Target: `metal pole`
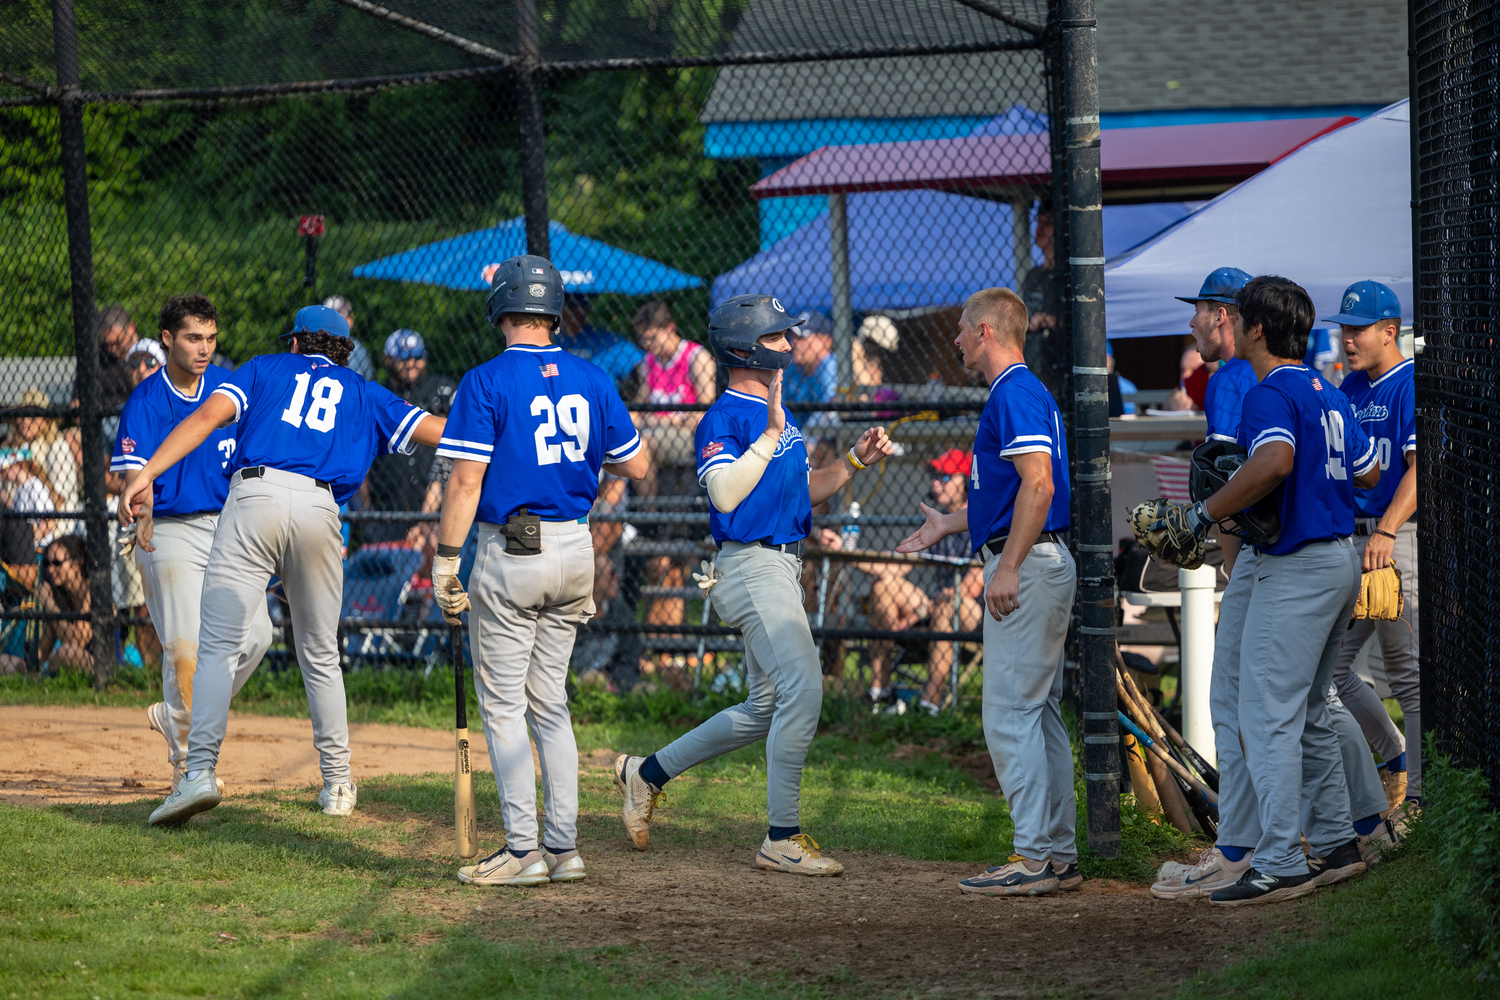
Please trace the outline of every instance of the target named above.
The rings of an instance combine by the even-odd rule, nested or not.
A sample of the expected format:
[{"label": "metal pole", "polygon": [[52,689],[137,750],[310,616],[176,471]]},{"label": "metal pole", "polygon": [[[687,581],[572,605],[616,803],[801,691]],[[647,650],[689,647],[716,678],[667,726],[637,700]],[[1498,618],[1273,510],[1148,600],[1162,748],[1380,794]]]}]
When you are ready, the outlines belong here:
[{"label": "metal pole", "polygon": [[1108,406],[1103,268],[1099,111],[1094,0],[1063,0],[1058,6],[1062,45],[1065,145],[1068,175],[1068,265],[1071,274],[1075,437],[1073,489],[1078,515],[1073,527],[1079,564],[1080,659],[1083,691],[1082,725],[1087,796],[1088,843],[1102,858],[1116,858],[1121,851],[1119,800],[1121,773],[1113,658],[1115,649],[1113,551],[1111,535]]},{"label": "metal pole", "polygon": [[1015,260],[1013,280],[1014,288],[1018,291],[1022,288],[1032,268],[1032,234],[1030,228],[1030,214],[1033,200],[1029,191],[1023,196],[1019,196],[1011,201],[1013,216],[1012,231]]},{"label": "metal pole", "polygon": [[544,123],[541,96],[539,25],[535,0],[517,0],[519,57],[521,61],[518,79],[521,100],[520,123],[522,190],[528,253],[550,258],[549,216],[546,180],[546,161]]},{"label": "metal pole", "polygon": [[[955,715],[959,712],[960,670],[960,657],[961,643],[955,639],[952,643],[950,670],[951,710]],[[965,571],[960,567],[955,565],[953,572],[953,612],[951,626],[955,635],[961,631],[962,580]]]},{"label": "metal pole", "polygon": [[853,330],[852,292],[848,235],[847,203],[845,193],[829,194],[829,214],[833,304],[832,317],[834,346],[837,360],[838,382],[840,389],[848,389],[854,385],[852,354]]},{"label": "metal pole", "polygon": [[[1413,0],[1408,5],[1409,123],[1412,247],[1412,295],[1414,354],[1416,338],[1425,338],[1426,332],[1422,319],[1422,236],[1421,213],[1422,181],[1421,174],[1418,63],[1417,3]],[[1420,615],[1418,633],[1420,718],[1424,732],[1435,732],[1438,710],[1432,630],[1434,614]],[[1428,410],[1424,403],[1427,374],[1423,358],[1416,357],[1416,416],[1419,455],[1433,456],[1442,441],[1432,432],[1437,414]],[[1418,579],[1433,580],[1428,533],[1434,529],[1434,518],[1418,518]],[[1418,463],[1418,502],[1432,487],[1433,462],[1428,460]]]},{"label": "metal pole", "polygon": [[79,401],[82,461],[81,483],[92,569],[89,575],[95,688],[104,689],[114,655],[111,565],[105,480],[106,453],[99,402],[99,360],[94,328],[95,305],[86,164],[76,26],[72,0],[53,0],[55,64],[59,90],[60,146],[69,252],[71,297],[76,359],[75,395]]}]

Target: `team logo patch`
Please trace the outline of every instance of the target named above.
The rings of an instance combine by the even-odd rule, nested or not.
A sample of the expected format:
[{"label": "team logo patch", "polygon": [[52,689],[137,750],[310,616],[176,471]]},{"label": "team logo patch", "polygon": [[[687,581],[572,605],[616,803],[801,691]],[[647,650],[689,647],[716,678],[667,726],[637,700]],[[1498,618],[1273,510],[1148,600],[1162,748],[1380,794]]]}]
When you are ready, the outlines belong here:
[{"label": "team logo patch", "polygon": [[540,366],[540,372],[543,377],[554,377],[560,374],[557,364],[551,363],[546,365]]},{"label": "team logo patch", "polygon": [[529,286],[528,291],[532,297],[541,298],[545,296],[547,289],[545,285],[540,283],[534,283]]},{"label": "team logo patch", "polygon": [[1347,313],[1351,311],[1360,300],[1358,293],[1349,293],[1344,299],[1341,305],[1341,311]]},{"label": "team logo patch", "polygon": [[779,312],[786,312],[779,300],[773,297],[771,301],[772,306]]},{"label": "team logo patch", "polygon": [[710,442],[701,449],[700,460],[706,460],[721,452],[724,445],[720,442]]},{"label": "team logo patch", "polygon": [[127,436],[121,439],[121,448],[124,454],[132,454],[136,448],[136,444],[133,439]]}]

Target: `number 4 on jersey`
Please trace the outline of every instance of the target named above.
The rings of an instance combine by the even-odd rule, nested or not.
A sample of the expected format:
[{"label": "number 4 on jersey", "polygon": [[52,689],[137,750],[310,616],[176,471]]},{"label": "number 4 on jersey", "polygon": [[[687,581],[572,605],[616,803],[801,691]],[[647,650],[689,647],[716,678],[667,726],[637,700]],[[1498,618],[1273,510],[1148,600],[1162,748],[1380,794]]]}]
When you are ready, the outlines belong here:
[{"label": "number 4 on jersey", "polygon": [[336,407],[342,396],[343,385],[331,377],[320,378],[312,387],[312,404],[304,418],[303,407],[307,397],[310,379],[310,373],[299,373],[294,377],[295,389],[288,407],[283,411],[281,419],[295,427],[302,427],[305,418],[306,426],[314,430],[325,433],[334,427],[336,419]]}]

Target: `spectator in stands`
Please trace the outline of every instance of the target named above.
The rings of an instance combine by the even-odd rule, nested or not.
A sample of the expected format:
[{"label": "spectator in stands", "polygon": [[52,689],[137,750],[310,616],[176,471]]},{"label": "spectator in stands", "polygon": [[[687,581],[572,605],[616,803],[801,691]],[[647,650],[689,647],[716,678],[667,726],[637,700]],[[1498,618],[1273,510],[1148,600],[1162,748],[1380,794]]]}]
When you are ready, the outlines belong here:
[{"label": "spectator in stands", "polygon": [[1162,405],[1163,410],[1203,410],[1208,379],[1212,372],[1204,363],[1194,344],[1190,342],[1182,354],[1180,360],[1180,380],[1178,385],[1168,396]]},{"label": "spectator in stands", "polygon": [[1054,225],[1051,198],[1042,200],[1037,216],[1034,243],[1043,255],[1043,264],[1030,268],[1019,292],[1029,312],[1028,330],[1024,345],[1024,360],[1027,368],[1043,382],[1064,413],[1072,412],[1072,400],[1067,397],[1067,380],[1073,362],[1064,342],[1062,327],[1062,307],[1055,278]]},{"label": "spectator in stands", "polygon": [[[885,371],[889,360],[899,349],[899,333],[893,321],[884,316],[872,315],[864,319],[856,333],[852,348],[852,363],[855,383],[862,390],[856,398],[861,402],[884,402],[900,400],[901,396],[898,391],[885,385]],[[885,419],[896,414],[880,412],[869,414],[870,419]]]},{"label": "spectator in stands", "polygon": [[[914,565],[893,563],[855,563],[857,568],[873,576],[869,610],[870,628],[899,631],[911,630],[925,618],[929,630],[952,632],[954,605],[951,569],[939,567],[937,587],[930,595],[907,578]],[[954,448],[930,461],[934,503],[948,513],[967,508],[967,488],[971,465],[971,454]],[[936,642],[929,645],[928,678],[921,697],[920,706],[935,716],[945,697],[952,660],[952,643]],[[876,711],[896,707],[896,692],[890,681],[895,642],[887,640],[871,642],[872,684],[869,694]],[[961,580],[960,625],[965,632],[979,628],[982,616],[983,576],[979,566],[966,569]],[[959,532],[926,551],[927,555],[968,561],[972,555],[967,532]]]},{"label": "spectator in stands", "polygon": [[793,364],[785,370],[783,385],[783,398],[785,402],[817,403],[833,401],[837,397],[838,383],[837,360],[833,353],[832,323],[827,316],[818,311],[805,311],[798,316],[803,322],[792,341]]},{"label": "spectator in stands", "polygon": [[[89,582],[90,561],[85,541],[80,535],[65,535],[46,546],[42,560],[42,578],[37,595],[37,606],[42,612],[87,613],[92,609]],[[65,664],[87,669],[92,667],[92,627],[88,621],[52,621],[43,621],[38,655],[44,671],[57,672]]]},{"label": "spectator in stands", "polygon": [[[75,427],[60,431],[58,418],[46,416],[17,417],[13,423],[8,447],[19,450],[24,449],[37,469],[42,471],[56,499],[56,509],[64,511],[79,510],[79,495],[81,460],[80,434]],[[52,408],[52,401],[40,389],[33,387],[26,390],[17,401],[16,407],[43,409]]]},{"label": "spectator in stands", "polygon": [[367,380],[374,380],[376,374],[375,367],[368,351],[360,339],[354,334],[355,322],[352,304],[348,298],[342,295],[331,295],[321,303],[326,307],[333,309],[341,315],[348,323],[354,346],[346,366],[355,371]]},{"label": "spectator in stands", "polygon": [[126,371],[132,390],[148,377],[156,372],[166,362],[166,351],[158,341],[148,338],[142,338],[132,347],[125,360]]},{"label": "spectator in stands", "polygon": [[[451,408],[457,384],[452,378],[431,371],[423,337],[415,330],[400,329],[391,333],[385,341],[383,361],[389,389],[406,401],[436,416],[445,417]],[[380,511],[419,511],[424,509],[435,452],[433,447],[415,445],[410,454],[380,455],[374,461],[366,481],[366,497],[369,509]],[[418,522],[413,524],[373,522],[364,524],[363,538],[372,542],[405,540],[415,548],[435,548],[435,522]]]},{"label": "spectator in stands", "polygon": [[635,380],[638,376],[638,368],[645,355],[644,351],[610,331],[597,328],[588,323],[588,317],[592,306],[588,296],[580,293],[568,293],[565,297],[557,341],[564,350],[596,365],[611,375],[624,398],[631,398],[635,393]]},{"label": "spectator in stands", "polygon": [[1109,404],[1109,416],[1114,417],[1136,413],[1135,403],[1124,399],[1124,395],[1137,393],[1138,389],[1134,382],[1117,373],[1115,355],[1111,344],[1106,341],[1107,357]]},{"label": "spectator in stands", "polygon": [[[124,360],[139,339],[135,323],[123,306],[116,304],[101,309],[95,318],[95,333],[99,343],[99,404],[106,408],[122,406],[133,388],[129,380]],[[107,436],[112,446],[114,434],[113,429],[108,429]]]},{"label": "spectator in stands", "polygon": [[[25,449],[6,449],[0,455],[0,502],[9,511],[30,514],[51,514],[57,510],[57,499],[45,477],[45,473],[33,462]],[[56,518],[38,517],[27,521],[32,530],[34,546],[38,549],[51,542],[57,531]]]}]

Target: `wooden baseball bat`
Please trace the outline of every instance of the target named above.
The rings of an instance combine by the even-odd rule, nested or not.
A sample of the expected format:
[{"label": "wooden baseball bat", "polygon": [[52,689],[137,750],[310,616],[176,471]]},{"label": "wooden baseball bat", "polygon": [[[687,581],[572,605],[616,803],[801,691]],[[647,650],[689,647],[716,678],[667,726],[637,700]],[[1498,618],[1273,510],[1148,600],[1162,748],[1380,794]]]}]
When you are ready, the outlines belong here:
[{"label": "wooden baseball bat", "polygon": [[455,681],[456,705],[455,734],[455,828],[457,852],[461,858],[472,858],[478,854],[476,811],[470,762],[470,745],[466,714],[467,697],[464,674],[462,625],[454,625],[449,629]]},{"label": "wooden baseball bat", "polygon": [[1160,824],[1163,813],[1163,808],[1158,796],[1155,785],[1148,772],[1145,761],[1145,754],[1131,735],[1126,733],[1124,740],[1128,771],[1138,805],[1155,823]]}]

